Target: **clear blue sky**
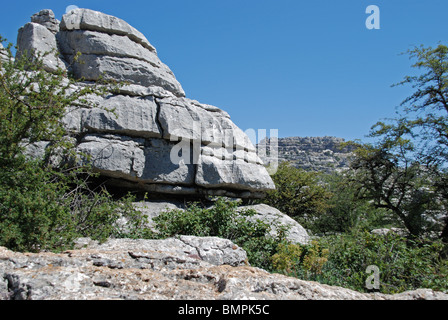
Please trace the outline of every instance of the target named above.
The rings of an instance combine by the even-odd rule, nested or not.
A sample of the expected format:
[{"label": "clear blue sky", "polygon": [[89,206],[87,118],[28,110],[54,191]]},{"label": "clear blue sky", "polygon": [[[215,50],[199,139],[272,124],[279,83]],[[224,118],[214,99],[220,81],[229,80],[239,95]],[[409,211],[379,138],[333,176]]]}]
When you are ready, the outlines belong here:
[{"label": "clear blue sky", "polygon": [[[27,22],[32,14],[46,8],[53,9],[59,21],[68,5],[96,10],[122,18],[146,35],[148,39],[157,49],[161,60],[169,66],[183,86],[188,97],[226,110],[241,129],[279,129],[279,137],[298,136],[335,136],[350,139],[363,138],[376,121],[394,115],[395,107],[411,92],[411,88],[390,86],[412,72],[409,59],[399,54],[416,45],[436,46],[440,42],[448,45],[448,0],[442,0],[268,0],[165,0],[161,1],[73,0],[25,1],[4,1],[0,15],[0,34],[15,43],[18,28]],[[368,16],[365,12],[368,5],[377,5],[380,9],[380,30],[368,30],[364,24]]]}]

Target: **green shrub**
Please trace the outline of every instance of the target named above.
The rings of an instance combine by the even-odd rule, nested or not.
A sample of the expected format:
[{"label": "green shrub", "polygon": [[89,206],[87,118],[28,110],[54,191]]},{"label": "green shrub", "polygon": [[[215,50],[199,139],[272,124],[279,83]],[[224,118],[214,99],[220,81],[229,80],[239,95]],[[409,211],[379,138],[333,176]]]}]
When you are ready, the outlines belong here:
[{"label": "green shrub", "polygon": [[442,242],[425,242],[421,240],[409,240],[394,234],[382,235],[374,235],[367,232],[356,232],[358,233],[326,237],[319,240],[320,245],[329,250],[328,261],[323,267],[322,276],[319,281],[332,285],[340,286],[360,291],[367,291],[365,283],[369,275],[366,271],[367,267],[371,265],[377,266],[380,271],[380,292],[391,294],[421,288],[429,288],[440,291],[448,291],[448,261],[440,258],[440,253],[443,246]]},{"label": "green shrub", "polygon": [[272,267],[271,259],[272,255],[276,253],[279,243],[286,242],[285,237],[285,232],[279,232],[277,237],[270,236],[271,226],[260,220],[251,221],[249,218],[257,213],[253,210],[237,211],[239,202],[227,200],[224,198],[217,198],[212,207],[208,208],[201,207],[197,202],[189,205],[186,210],[174,210],[163,213],[154,219],[155,227],[158,231],[157,238],[166,238],[178,235],[211,236],[219,237],[231,240],[236,244],[246,250],[250,264],[264,269],[270,271]]},{"label": "green shrub", "polygon": [[275,271],[284,274],[306,280],[317,280],[322,275],[324,266],[327,262],[329,253],[328,249],[323,249],[317,241],[312,241],[310,245],[290,244],[281,243],[277,249],[278,252],[272,256],[272,263]]},{"label": "green shrub", "polygon": [[328,200],[331,196],[331,194],[320,180],[320,174],[315,172],[308,172],[302,169],[295,168],[290,164],[286,162],[282,162],[278,167],[276,173],[272,176],[276,189],[268,192],[265,198],[261,202],[274,207],[296,220],[308,229],[314,220],[327,211],[328,207]]},{"label": "green shrub", "polygon": [[[74,239],[81,237],[90,237],[96,240],[104,241],[109,237],[139,236],[147,233],[143,216],[131,207],[132,197],[128,196],[120,201],[115,201],[105,189],[100,188],[94,191],[83,177],[92,175],[92,170],[87,166],[80,168],[72,164],[75,154],[73,144],[60,120],[66,113],[68,108],[80,102],[87,103],[84,98],[90,94],[101,95],[117,87],[110,85],[80,86],[79,90],[73,91],[71,86],[76,80],[66,78],[64,70],[48,73],[43,68],[42,59],[43,55],[26,54],[14,60],[9,45],[7,51],[9,57],[8,61],[0,61],[0,245],[16,251],[41,251],[46,250],[59,251],[72,247]],[[25,154],[25,145],[46,140],[49,145],[42,159],[29,159]],[[58,161],[57,169],[53,166],[56,157]],[[127,221],[126,226],[119,222],[123,219]]]},{"label": "green shrub", "polygon": [[[145,232],[144,224],[146,219],[131,206],[134,197],[128,196],[116,202],[104,188],[93,192],[85,182],[74,175],[65,175],[58,173],[50,168],[43,168],[41,161],[31,161],[18,157],[15,162],[16,166],[13,170],[0,170],[0,231],[0,245],[16,251],[59,251],[71,248],[76,238],[83,237],[89,237],[96,240],[104,241],[110,237],[127,237]],[[125,219],[129,222],[124,226],[119,223],[119,219]]]}]

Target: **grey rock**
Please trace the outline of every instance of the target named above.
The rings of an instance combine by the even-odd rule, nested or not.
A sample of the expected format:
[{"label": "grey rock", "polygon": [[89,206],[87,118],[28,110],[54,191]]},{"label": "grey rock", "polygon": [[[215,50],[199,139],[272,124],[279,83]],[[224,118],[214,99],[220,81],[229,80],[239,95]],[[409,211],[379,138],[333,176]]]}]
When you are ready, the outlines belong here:
[{"label": "grey rock", "polygon": [[205,145],[210,144],[221,147],[231,148],[235,147],[242,150],[256,151],[256,150],[247,135],[230,120],[228,114],[216,107],[208,105],[203,105],[193,100],[182,98],[167,98],[165,99],[157,100],[160,106],[160,121],[164,134],[164,138],[173,140],[182,139],[198,141]]},{"label": "grey rock", "polygon": [[148,138],[157,137],[161,138],[161,132],[156,120],[158,109],[153,97],[141,98],[135,98],[127,96],[118,95],[116,96],[111,96],[101,101],[98,107],[85,111],[84,120],[82,123],[82,127],[90,131],[97,132],[104,132],[130,136]]},{"label": "grey rock", "polygon": [[[345,142],[343,138],[330,137],[290,137],[286,138],[279,138],[276,140],[278,147],[278,159],[270,159],[269,154],[271,143],[270,139],[266,139],[260,142],[257,147],[267,151],[267,156],[261,157],[265,164],[287,161],[292,163],[295,167],[310,171],[319,171],[328,173],[335,172],[339,172],[348,169],[353,149],[349,147],[342,148],[340,144]],[[275,140],[273,140],[273,145],[275,145]]]},{"label": "grey rock", "polygon": [[[70,136],[77,139],[77,150],[80,155],[79,163],[91,163],[96,171],[108,179],[108,184],[148,192],[185,195],[200,197],[221,196],[248,198],[262,198],[265,191],[276,188],[248,136],[232,122],[228,113],[217,107],[186,98],[182,88],[169,68],[160,61],[156,51],[142,34],[122,20],[99,12],[85,9],[76,9],[63,16],[58,33],[53,33],[58,22],[50,10],[44,10],[33,16],[31,21],[19,31],[19,54],[28,50],[43,52],[60,50],[62,55],[55,60],[45,59],[46,70],[52,71],[63,62],[68,64],[75,77],[86,80],[71,85],[67,93],[75,93],[101,78],[127,82],[111,95],[100,97],[92,94],[77,100],[68,108],[62,122]],[[73,58],[81,53],[78,61]]]},{"label": "grey rock", "polygon": [[288,227],[287,239],[293,243],[308,244],[310,240],[310,237],[305,229],[301,225],[291,218],[277,209],[272,207],[265,204],[257,204],[259,205],[242,206],[237,209],[241,211],[246,210],[254,210],[257,214],[249,218],[252,221],[256,220],[260,220],[270,225],[272,229],[270,234],[274,237],[278,235],[278,229],[284,227]]},{"label": "grey rock", "polygon": [[0,43],[0,62],[3,61],[7,61],[9,59],[6,50],[1,42]]},{"label": "grey rock", "polygon": [[86,30],[74,30],[72,31],[63,31],[58,34],[58,38],[62,54],[67,55],[75,55],[77,51],[84,55],[107,55],[115,57],[132,58],[145,61],[157,68],[166,68],[168,73],[171,71],[164,65],[162,63],[154,52],[131,40],[126,36],[112,34],[108,34]]},{"label": "grey rock", "polygon": [[[96,81],[102,76],[120,81],[128,81],[132,83],[147,86],[159,86],[173,93],[178,96],[185,96],[184,92],[171,70],[159,60],[155,51],[148,50],[147,48],[129,38],[125,35],[109,34],[86,30],[73,30],[71,31],[62,31],[58,34],[58,38],[60,49],[66,60],[72,64],[73,71],[76,77],[83,78],[87,80]],[[74,57],[81,52],[81,56],[75,62]]]},{"label": "grey rock", "polygon": [[188,185],[194,183],[194,169],[192,165],[184,163],[174,164],[170,161],[170,153],[172,146],[170,143],[160,139],[155,139],[147,140],[135,138],[128,138],[124,136],[105,136],[88,134],[78,146],[78,153],[87,155],[90,159],[84,160],[90,162],[95,169],[112,178],[120,178],[142,183],[160,183]]},{"label": "grey rock", "polygon": [[31,18],[31,22],[40,24],[41,25],[45,27],[51,32],[56,35],[59,31],[59,29],[60,21],[56,19],[54,14],[52,10],[48,9],[43,9],[45,10],[42,10],[38,13],[34,14]]},{"label": "grey rock", "polygon": [[138,141],[130,139],[122,139],[118,136],[105,138],[95,135],[87,135],[77,147],[77,152],[82,155],[85,155],[84,161],[92,164],[95,169],[111,177],[128,178],[135,178],[142,176],[145,164],[145,157],[143,147]]},{"label": "grey rock", "polygon": [[44,69],[49,72],[54,72],[58,70],[58,68],[65,69],[66,67],[64,61],[60,59],[58,52],[58,48],[55,35],[45,27],[36,23],[31,22],[19,29],[17,41],[18,49],[16,57],[20,57],[24,54],[31,55],[38,54],[42,55],[43,65]]},{"label": "grey rock", "polygon": [[143,34],[131,26],[122,19],[99,12],[87,9],[75,9],[64,15],[61,22],[61,30],[65,31],[68,30],[87,30],[96,31],[109,34],[120,35],[126,36],[135,42],[140,44],[151,51],[156,52],[156,50],[149,42]]},{"label": "grey rock", "polygon": [[408,235],[408,231],[406,229],[400,228],[383,228],[379,229],[374,229],[370,231],[372,235],[373,234],[383,236],[384,236],[390,233],[395,235],[402,236],[404,236],[403,237]]},{"label": "grey rock", "polygon": [[16,253],[0,247],[0,299],[7,300],[177,300],[359,300],[448,300],[448,294],[427,289],[404,292],[396,295],[372,294],[362,293],[344,288],[325,285],[267,272],[247,265],[247,255],[242,249],[227,240],[216,238],[179,237],[163,240],[148,240],[112,239],[103,244],[99,244],[87,239],[80,239],[79,243],[82,249],[70,250],[63,253]]},{"label": "grey rock", "polygon": [[197,169],[196,180],[196,184],[208,188],[219,188],[236,189],[252,191],[265,191],[275,189],[275,186],[265,167],[261,165],[246,162],[238,159],[234,160],[222,160],[215,157],[205,155],[201,155]]},{"label": "grey rock", "polygon": [[[73,60],[73,56],[65,56],[66,60],[74,63],[72,67],[74,75],[77,78],[89,81],[97,81],[102,78],[108,80],[115,80],[119,82],[131,82],[129,83],[145,86],[159,86],[181,97],[186,95],[185,94],[179,83],[175,79],[173,75],[167,72],[166,68],[160,68],[141,60],[132,58],[83,54],[76,63]],[[77,51],[77,47],[73,50]]]}]

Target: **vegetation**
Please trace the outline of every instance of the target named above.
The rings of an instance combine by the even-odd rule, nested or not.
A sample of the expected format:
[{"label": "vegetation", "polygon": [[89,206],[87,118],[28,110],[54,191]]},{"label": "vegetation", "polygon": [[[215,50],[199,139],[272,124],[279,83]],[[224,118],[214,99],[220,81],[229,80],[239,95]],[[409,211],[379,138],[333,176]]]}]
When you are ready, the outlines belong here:
[{"label": "vegetation", "polygon": [[154,237],[161,238],[166,238],[178,235],[211,236],[215,236],[231,240],[236,244],[243,248],[247,252],[249,263],[269,271],[273,270],[270,258],[276,253],[278,245],[286,242],[286,234],[287,230],[278,229],[277,236],[270,235],[271,229],[270,225],[258,219],[254,219],[256,212],[252,210],[238,210],[237,208],[240,202],[227,200],[224,198],[217,198],[213,206],[209,208],[201,206],[199,203],[193,203],[188,206],[187,210],[174,210],[163,213],[154,219],[155,224],[154,227],[158,232]]},{"label": "vegetation", "polygon": [[[81,166],[77,165],[72,139],[60,121],[70,107],[78,103],[88,103],[84,98],[87,94],[101,94],[114,87],[102,85],[84,87],[74,92],[70,90],[74,80],[68,80],[62,70],[51,74],[44,71],[42,64],[42,55],[26,54],[14,61],[8,46],[9,61],[0,62],[0,245],[19,251],[42,251],[47,250],[60,251],[71,247],[75,238],[88,237],[102,241],[111,236],[131,236],[141,232],[144,218],[130,206],[133,197],[129,196],[117,202],[103,187],[92,190],[87,178],[93,175],[92,170],[86,165]],[[39,159],[32,159],[27,154],[27,147],[44,142],[47,146],[44,153]],[[129,222],[127,226],[121,226],[118,222],[120,217],[125,217]]]},{"label": "vegetation", "polygon": [[313,220],[325,213],[328,208],[328,201],[331,195],[324,186],[319,181],[319,174],[314,172],[309,172],[291,167],[288,163],[280,163],[276,172],[272,177],[276,186],[276,190],[267,192],[266,197],[263,202],[277,208],[282,212],[294,218],[306,227],[308,222]]},{"label": "vegetation", "polygon": [[[76,91],[70,90],[74,81],[61,71],[49,74],[43,70],[41,60],[24,55],[15,61],[11,58],[0,65],[0,245],[19,251],[58,251],[71,248],[75,239],[85,236],[102,241],[110,237],[149,238],[161,239],[178,235],[215,236],[229,239],[247,251],[250,264],[271,271],[366,292],[367,267],[376,266],[380,271],[380,293],[393,293],[424,287],[448,292],[448,218],[445,213],[448,197],[447,147],[448,143],[448,48],[440,44],[436,49],[419,47],[407,52],[417,62],[412,66],[425,72],[420,76],[407,77],[399,85],[411,84],[416,90],[415,94],[404,100],[402,114],[388,123],[378,122],[371,130],[372,143],[357,142],[351,167],[347,172],[330,174],[307,172],[282,162],[273,178],[277,189],[269,193],[263,201],[299,221],[315,238],[307,245],[287,242],[287,228],[277,228],[277,236],[270,235],[272,226],[257,219],[253,210],[238,211],[239,202],[216,198],[212,207],[205,207],[198,203],[191,203],[187,209],[165,212],[154,219],[154,231],[148,230],[144,216],[132,207],[132,194],[117,200],[103,187],[93,187],[89,181],[94,174],[88,165],[80,165],[79,156],[74,151],[73,138],[64,128],[60,121],[71,106],[88,102],[84,99],[87,94],[103,94],[114,87],[109,84],[82,86]],[[26,151],[36,143],[46,143],[45,153],[31,159]],[[403,230],[402,235],[392,232],[382,235],[371,233],[373,229],[394,227]]]}]

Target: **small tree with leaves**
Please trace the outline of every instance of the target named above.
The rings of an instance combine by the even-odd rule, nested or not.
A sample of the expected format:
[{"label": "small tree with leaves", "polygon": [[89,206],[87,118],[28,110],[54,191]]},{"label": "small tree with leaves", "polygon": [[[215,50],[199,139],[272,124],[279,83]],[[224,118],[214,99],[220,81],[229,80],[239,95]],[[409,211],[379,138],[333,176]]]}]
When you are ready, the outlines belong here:
[{"label": "small tree with leaves", "polygon": [[[0,61],[0,245],[18,251],[62,250],[71,247],[76,237],[89,237],[99,240],[104,240],[111,236],[133,236],[129,233],[144,233],[144,220],[130,205],[131,197],[116,203],[103,187],[92,191],[86,177],[94,174],[90,167],[77,165],[76,154],[72,141],[61,120],[71,106],[89,102],[84,98],[88,95],[102,95],[116,87],[102,84],[74,86],[76,80],[68,77],[62,68],[50,74],[44,70],[42,61],[48,53],[43,54],[31,52],[13,60],[10,44],[6,50],[8,59]],[[26,148],[35,143],[44,141],[48,144],[42,159],[32,159],[26,155]],[[126,230],[117,223],[121,216],[125,216],[129,222]],[[56,167],[54,163],[55,156],[59,159]]]}]

